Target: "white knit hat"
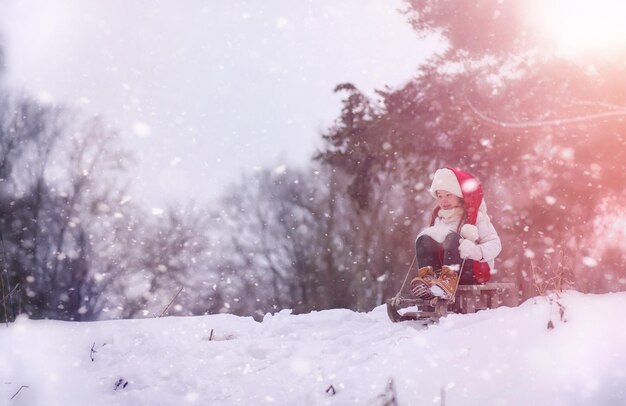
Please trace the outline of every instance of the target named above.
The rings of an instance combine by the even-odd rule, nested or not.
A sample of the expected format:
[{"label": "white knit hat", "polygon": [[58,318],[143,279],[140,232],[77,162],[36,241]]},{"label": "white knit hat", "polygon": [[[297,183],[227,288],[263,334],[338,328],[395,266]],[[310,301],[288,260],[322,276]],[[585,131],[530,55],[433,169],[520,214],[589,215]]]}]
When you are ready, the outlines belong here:
[{"label": "white knit hat", "polygon": [[453,194],[458,197],[463,198],[462,190],[458,180],[454,172],[447,168],[443,168],[436,171],[429,191],[430,191],[431,195],[436,198],[436,190],[443,190]]}]

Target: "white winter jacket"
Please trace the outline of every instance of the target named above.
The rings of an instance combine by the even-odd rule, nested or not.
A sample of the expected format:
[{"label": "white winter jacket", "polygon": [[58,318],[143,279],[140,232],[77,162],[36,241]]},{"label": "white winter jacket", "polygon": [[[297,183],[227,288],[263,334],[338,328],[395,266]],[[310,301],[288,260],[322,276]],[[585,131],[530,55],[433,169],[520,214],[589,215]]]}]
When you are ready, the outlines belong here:
[{"label": "white winter jacket", "polygon": [[481,262],[487,262],[492,270],[494,269],[494,260],[501,251],[502,247],[500,239],[487,214],[482,211],[479,211],[477,217],[476,225],[478,229],[479,238],[476,242],[483,255]]},{"label": "white winter jacket", "polygon": [[[476,226],[478,230],[478,239],[476,242],[482,253],[482,257],[481,262],[487,262],[492,270],[494,269],[494,260],[501,251],[502,248],[500,239],[487,214],[486,209],[483,204],[477,215]],[[456,233],[458,229],[460,219],[451,222],[447,221],[443,218],[438,216],[435,220],[434,225],[425,229],[418,234],[417,238],[423,235],[428,235],[436,241],[440,243],[444,241],[446,236],[450,233]]]}]

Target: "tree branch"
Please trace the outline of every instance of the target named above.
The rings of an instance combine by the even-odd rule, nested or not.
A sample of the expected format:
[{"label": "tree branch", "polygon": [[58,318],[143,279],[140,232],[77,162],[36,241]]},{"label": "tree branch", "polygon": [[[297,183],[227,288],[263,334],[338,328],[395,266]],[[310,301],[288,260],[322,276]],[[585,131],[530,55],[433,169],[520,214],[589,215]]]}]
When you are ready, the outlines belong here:
[{"label": "tree branch", "polygon": [[626,117],[626,109],[623,108],[619,110],[608,111],[580,116],[579,117],[558,119],[520,122],[512,122],[500,121],[492,118],[483,113],[479,110],[466,98],[465,101],[474,114],[479,119],[484,122],[495,127],[506,129],[526,129],[550,126],[564,126],[595,121],[600,119],[613,118],[621,118]]}]

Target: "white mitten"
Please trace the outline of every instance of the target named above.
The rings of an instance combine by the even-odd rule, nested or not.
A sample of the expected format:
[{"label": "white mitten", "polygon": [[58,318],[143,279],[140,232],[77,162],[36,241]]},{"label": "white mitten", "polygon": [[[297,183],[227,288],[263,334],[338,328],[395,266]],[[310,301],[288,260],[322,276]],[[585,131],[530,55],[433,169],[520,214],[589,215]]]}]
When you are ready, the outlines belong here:
[{"label": "white mitten", "polygon": [[483,256],[480,247],[468,239],[463,239],[459,246],[459,251],[461,258],[468,258],[474,260],[481,260]]},{"label": "white mitten", "polygon": [[472,241],[470,242],[475,242],[478,240],[479,236],[478,230],[477,226],[476,226],[472,224],[464,224],[461,229],[460,232],[461,237],[465,239]]}]

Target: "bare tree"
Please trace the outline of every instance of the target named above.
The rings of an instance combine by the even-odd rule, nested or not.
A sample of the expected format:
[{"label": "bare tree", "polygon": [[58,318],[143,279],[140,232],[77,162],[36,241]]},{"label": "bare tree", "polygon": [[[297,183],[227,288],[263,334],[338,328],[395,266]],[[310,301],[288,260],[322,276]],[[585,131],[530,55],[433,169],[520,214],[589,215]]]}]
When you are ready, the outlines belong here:
[{"label": "bare tree", "polygon": [[15,311],[27,313],[34,317],[47,317],[81,319],[94,313],[89,303],[100,292],[91,290],[92,241],[103,231],[98,225],[108,217],[102,213],[96,221],[92,208],[104,204],[114,204],[109,199],[120,190],[118,174],[124,169],[130,157],[121,148],[116,134],[96,118],[87,118],[63,108],[41,105],[25,97],[5,94],[1,101],[4,105],[0,137],[1,170],[6,179],[2,186],[0,205],[2,209],[2,232],[6,239],[7,269],[12,283],[23,287]]}]

